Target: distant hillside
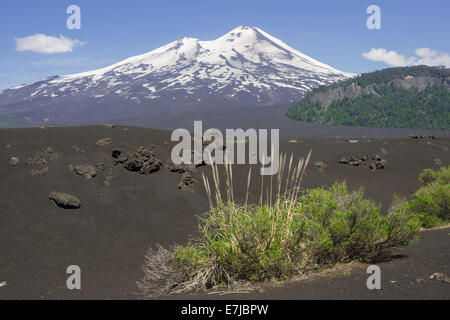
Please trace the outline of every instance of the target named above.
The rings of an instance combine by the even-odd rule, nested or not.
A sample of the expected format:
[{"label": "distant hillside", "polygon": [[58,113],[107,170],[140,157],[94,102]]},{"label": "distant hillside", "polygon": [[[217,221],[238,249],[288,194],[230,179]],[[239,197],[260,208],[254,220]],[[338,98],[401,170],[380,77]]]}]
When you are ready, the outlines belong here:
[{"label": "distant hillside", "polygon": [[450,70],[442,67],[415,66],[407,67],[392,68],[365,74],[327,86],[322,86],[311,91],[297,104],[292,107],[287,113],[288,117],[292,119],[323,124],[387,128],[408,128],[446,130],[450,130]]}]

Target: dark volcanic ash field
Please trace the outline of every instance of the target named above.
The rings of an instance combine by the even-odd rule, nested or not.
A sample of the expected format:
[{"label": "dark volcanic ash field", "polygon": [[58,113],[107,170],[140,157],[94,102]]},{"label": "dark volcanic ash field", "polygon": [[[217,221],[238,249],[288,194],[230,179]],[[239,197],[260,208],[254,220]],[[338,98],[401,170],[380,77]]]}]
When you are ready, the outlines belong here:
[{"label": "dark volcanic ash field", "polygon": [[[183,191],[178,188],[182,174],[171,172],[163,165],[159,171],[146,175],[126,170],[123,166],[113,164],[112,150],[135,151],[142,146],[150,149],[163,163],[167,161],[174,143],[170,141],[170,132],[131,127],[104,127],[12,129],[0,130],[0,252],[0,283],[6,281],[7,285],[0,288],[0,299],[138,299],[136,283],[143,275],[140,267],[143,263],[146,249],[157,244],[169,245],[173,243],[185,244],[197,229],[196,216],[208,210],[208,201],[201,182],[200,173],[210,174],[209,166],[200,167],[192,176],[197,181],[192,190]],[[359,139],[358,143],[349,143],[341,139],[317,140],[300,140],[296,143],[281,142],[280,151],[300,157],[312,150],[312,158],[303,183],[303,187],[329,186],[337,180],[346,180],[352,189],[364,186],[368,197],[382,205],[382,211],[386,212],[394,194],[408,196],[419,187],[418,176],[423,169],[449,165],[450,138],[412,140],[406,136],[402,139]],[[356,266],[349,276],[338,272],[312,281],[291,281],[280,287],[268,288],[262,293],[218,296],[209,294],[207,298],[297,299],[346,298],[427,298],[450,299],[449,285],[428,278],[435,272],[449,274],[450,249],[449,228],[422,232],[419,243],[407,249],[398,249],[400,258],[381,263],[383,290],[367,291],[365,267]],[[366,167],[351,167],[338,163],[345,155],[365,155],[371,156],[378,154],[387,160],[387,169],[372,172]],[[54,205],[48,197],[53,190],[74,195],[80,199],[81,207],[76,210],[66,210]],[[79,265],[82,271],[82,290],[69,291],[66,287],[66,270],[69,265]],[[244,195],[248,166],[234,166],[235,194]],[[82,164],[96,167],[96,176],[90,179],[78,175],[68,167]],[[258,196],[259,186],[254,182],[250,191],[253,202]],[[321,173],[313,164],[320,160],[328,166]],[[19,157],[19,163],[14,167],[9,164],[12,157]],[[97,142],[105,137],[107,144],[100,147]],[[188,298],[206,298],[200,295]]]}]

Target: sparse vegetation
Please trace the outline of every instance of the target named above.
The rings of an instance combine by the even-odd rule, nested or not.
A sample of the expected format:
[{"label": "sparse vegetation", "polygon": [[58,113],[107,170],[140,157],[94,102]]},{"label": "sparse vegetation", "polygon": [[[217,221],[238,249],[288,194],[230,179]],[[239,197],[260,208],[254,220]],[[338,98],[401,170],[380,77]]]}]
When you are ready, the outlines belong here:
[{"label": "sparse vegetation", "polygon": [[424,170],[418,180],[425,185],[415,192],[414,197],[409,204],[409,210],[419,216],[422,222],[422,227],[429,228],[444,225],[450,223],[450,166],[443,166],[437,171],[429,169]]},{"label": "sparse vegetation", "polygon": [[444,167],[446,166],[442,166],[438,171],[435,171],[431,169],[426,169],[423,171],[419,177],[419,181],[425,185],[432,183],[437,183],[441,185],[445,185],[450,183],[450,166]]},{"label": "sparse vegetation", "polygon": [[138,285],[145,295],[155,295],[199,291],[218,286],[231,287],[241,282],[277,281],[334,265],[339,262],[362,261],[374,261],[383,256],[389,248],[410,244],[416,240],[420,224],[416,216],[408,214],[402,206],[394,207],[388,216],[380,216],[380,207],[370,200],[364,199],[363,189],[351,192],[344,183],[337,183],[327,189],[320,188],[308,190],[301,189],[301,183],[310,156],[301,160],[295,166],[292,157],[281,156],[279,174],[265,186],[262,182],[259,205],[248,205],[248,191],[251,181],[251,168],[248,175],[246,200],[242,205],[234,201],[231,165],[224,165],[226,177],[225,186],[226,196],[222,197],[218,166],[212,166],[212,189],[208,178],[203,177],[211,208],[209,212],[199,218],[199,234],[186,246],[178,246],[168,249],[160,247],[148,251],[144,267],[145,277]]}]

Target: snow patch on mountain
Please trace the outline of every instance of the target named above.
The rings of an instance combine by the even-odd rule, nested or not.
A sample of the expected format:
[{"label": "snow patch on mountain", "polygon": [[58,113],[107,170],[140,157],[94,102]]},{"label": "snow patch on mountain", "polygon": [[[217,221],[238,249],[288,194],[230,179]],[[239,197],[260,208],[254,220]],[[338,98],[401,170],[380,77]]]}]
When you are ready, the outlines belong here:
[{"label": "snow patch on mountain", "polygon": [[86,72],[44,79],[34,83],[5,90],[0,95],[0,106],[8,104],[39,99],[45,109],[46,101],[50,104],[78,101],[91,98],[96,100],[109,99],[123,99],[138,103],[157,104],[170,106],[197,105],[206,103],[220,105],[235,104],[245,106],[269,105],[296,102],[308,91],[318,86],[329,84],[355,75],[343,72],[309,57],[256,27],[240,26],[216,40],[208,41],[185,37],[150,52],[129,58],[107,67]]}]

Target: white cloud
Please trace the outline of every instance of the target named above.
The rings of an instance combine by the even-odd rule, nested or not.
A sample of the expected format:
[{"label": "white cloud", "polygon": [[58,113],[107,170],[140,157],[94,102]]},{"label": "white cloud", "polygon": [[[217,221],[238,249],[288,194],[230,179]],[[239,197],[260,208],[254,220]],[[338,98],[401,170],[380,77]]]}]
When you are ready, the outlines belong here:
[{"label": "white cloud", "polygon": [[413,64],[417,58],[412,57],[408,58],[394,51],[388,51],[385,49],[380,48],[376,49],[377,48],[372,48],[369,52],[363,53],[363,57],[367,59],[372,61],[383,62],[389,65],[396,66],[405,66]]},{"label": "white cloud", "polygon": [[439,53],[435,50],[432,50],[428,48],[420,48],[415,51],[416,55],[420,57],[415,64],[420,65],[443,65],[447,67],[450,67],[450,55],[446,53]]},{"label": "white cloud", "polygon": [[72,52],[74,47],[79,46],[83,46],[84,42],[75,39],[71,39],[61,35],[58,37],[49,36],[42,34],[35,34],[30,36],[22,38],[15,38],[16,42],[16,51],[30,51],[40,53],[48,54],[59,53]]},{"label": "white cloud", "polygon": [[420,48],[415,50],[415,56],[407,57],[392,50],[391,51],[381,48],[373,48],[368,52],[362,54],[365,58],[372,61],[383,62],[386,64],[393,66],[403,66],[420,65],[439,66],[443,65],[450,68],[450,55],[446,53],[440,53],[435,50],[428,48]]},{"label": "white cloud", "polygon": [[415,50],[416,55],[422,57],[434,57],[438,55],[436,50],[432,50],[429,48],[420,48]]}]

